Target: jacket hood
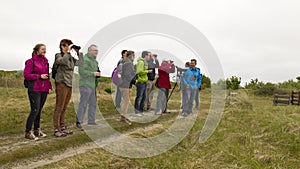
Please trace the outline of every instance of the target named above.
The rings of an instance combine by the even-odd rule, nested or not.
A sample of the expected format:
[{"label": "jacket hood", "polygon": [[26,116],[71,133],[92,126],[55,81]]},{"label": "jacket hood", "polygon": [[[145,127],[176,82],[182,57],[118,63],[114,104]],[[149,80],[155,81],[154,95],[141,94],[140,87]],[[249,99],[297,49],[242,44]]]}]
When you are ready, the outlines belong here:
[{"label": "jacket hood", "polygon": [[144,58],[140,57],[136,60],[139,61],[144,61]]},{"label": "jacket hood", "polygon": [[45,59],[48,61],[45,56],[41,55],[32,55],[32,57],[34,60],[38,60]]}]

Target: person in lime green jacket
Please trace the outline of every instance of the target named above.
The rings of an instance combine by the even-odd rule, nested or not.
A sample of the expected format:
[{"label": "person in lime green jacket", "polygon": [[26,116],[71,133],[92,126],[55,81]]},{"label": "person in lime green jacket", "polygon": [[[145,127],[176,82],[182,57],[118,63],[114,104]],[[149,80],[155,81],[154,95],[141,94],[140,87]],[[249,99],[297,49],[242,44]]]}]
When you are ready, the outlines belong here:
[{"label": "person in lime green jacket", "polygon": [[99,69],[97,60],[96,59],[98,52],[97,46],[96,45],[92,45],[88,48],[88,52],[84,57],[84,62],[83,66],[79,66],[79,73],[80,77],[79,81],[80,95],[80,100],[77,111],[76,118],[76,125],[78,129],[82,129],[82,126],[83,120],[87,105],[88,105],[88,119],[87,124],[90,125],[96,125],[95,120],[95,115],[97,102],[96,89],[98,85],[98,80],[101,74]]},{"label": "person in lime green jacket", "polygon": [[143,51],[142,53],[142,57],[141,57],[137,59],[136,70],[137,77],[136,90],[136,97],[134,106],[135,108],[135,113],[139,116],[141,116],[144,110],[144,107],[146,98],[147,84],[148,78],[147,74],[152,72],[154,70],[148,70],[148,66],[147,62],[150,58],[151,53],[147,51]]}]

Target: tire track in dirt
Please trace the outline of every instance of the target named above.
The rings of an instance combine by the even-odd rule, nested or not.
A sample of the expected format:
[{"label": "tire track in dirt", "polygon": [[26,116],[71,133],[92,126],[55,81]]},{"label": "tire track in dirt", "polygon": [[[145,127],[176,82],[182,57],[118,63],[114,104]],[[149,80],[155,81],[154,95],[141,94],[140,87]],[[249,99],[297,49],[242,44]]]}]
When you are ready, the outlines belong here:
[{"label": "tire track in dirt", "polygon": [[[68,148],[63,152],[57,155],[50,156],[45,155],[44,159],[40,158],[34,161],[34,160],[25,159],[15,164],[7,164],[1,167],[2,168],[24,169],[41,167],[46,165],[60,161],[66,158],[72,157],[78,155],[83,154],[95,149],[99,149],[105,146],[111,142],[121,138],[116,135],[109,135],[105,140],[105,141],[95,143],[93,142],[89,142],[76,147],[72,147]],[[129,135],[135,133],[142,129],[150,131],[156,128],[160,128],[163,126],[160,124],[154,124],[147,126],[133,129],[128,131],[122,134]],[[172,121],[175,120],[171,118],[170,120],[164,121],[164,123],[167,123]],[[168,112],[170,112],[174,113],[180,111],[178,110],[171,110]],[[39,144],[38,142],[34,144]]]}]

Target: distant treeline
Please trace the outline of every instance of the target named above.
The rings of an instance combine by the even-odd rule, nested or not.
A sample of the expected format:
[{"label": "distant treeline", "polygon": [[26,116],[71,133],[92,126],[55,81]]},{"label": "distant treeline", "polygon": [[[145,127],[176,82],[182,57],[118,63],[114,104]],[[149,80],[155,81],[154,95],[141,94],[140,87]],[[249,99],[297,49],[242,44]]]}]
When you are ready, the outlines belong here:
[{"label": "distant treeline", "polygon": [[259,81],[258,78],[252,79],[251,78],[250,82],[247,82],[243,88],[241,85],[241,77],[233,76],[230,78],[225,79],[227,80],[220,80],[216,83],[224,88],[223,89],[235,90],[242,89],[246,89],[253,90],[255,95],[265,95],[284,94],[290,94],[292,90],[296,91],[300,91],[300,77],[296,77],[297,81],[291,80],[286,81],[277,83],[265,82]]},{"label": "distant treeline", "polygon": [[[251,78],[250,82],[247,82],[243,88],[241,85],[241,77],[233,76],[230,78],[225,79],[227,80],[219,80],[216,84],[224,89],[232,90],[245,89],[253,90],[255,95],[264,95],[285,94],[289,94],[292,90],[299,91],[300,89],[300,77],[296,77],[297,81],[291,80],[286,81],[278,83],[264,82],[258,80],[258,78],[252,79]],[[23,70],[8,71],[0,70],[0,87],[18,88],[23,87],[23,81],[24,79],[23,74]],[[210,88],[212,87],[210,86],[215,84],[211,84],[211,79],[203,74],[202,78],[202,82],[201,89]],[[99,82],[105,82],[109,83],[111,82],[111,78],[109,77],[101,77]],[[53,82],[54,82],[52,78],[51,80]]]}]

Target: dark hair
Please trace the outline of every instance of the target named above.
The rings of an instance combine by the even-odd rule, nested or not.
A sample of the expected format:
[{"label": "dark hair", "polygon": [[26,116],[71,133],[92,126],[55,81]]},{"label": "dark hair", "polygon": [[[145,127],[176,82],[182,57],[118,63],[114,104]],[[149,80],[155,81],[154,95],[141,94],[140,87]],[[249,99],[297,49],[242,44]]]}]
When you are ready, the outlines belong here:
[{"label": "dark hair", "polygon": [[147,54],[151,52],[148,51],[143,51],[142,54],[142,58],[145,58],[146,55],[149,55]]},{"label": "dark hair", "polygon": [[185,67],[189,67],[190,63],[188,62],[186,62],[185,65]]},{"label": "dark hair", "polygon": [[157,57],[157,54],[153,54],[154,57]]},{"label": "dark hair", "polygon": [[68,46],[74,43],[70,40],[68,39],[62,39],[60,42],[60,43],[59,47],[61,52],[63,53],[61,46],[65,46],[66,45]]},{"label": "dark hair", "polygon": [[196,62],[194,63],[197,64],[197,60],[195,59],[191,59],[191,63],[192,61]]},{"label": "dark hair", "polygon": [[38,44],[36,45],[35,46],[33,49],[32,55],[37,55],[38,51],[39,51],[40,47],[45,46],[47,45],[42,44]]},{"label": "dark hair", "polygon": [[123,56],[127,51],[128,50],[122,50],[121,55]]}]

